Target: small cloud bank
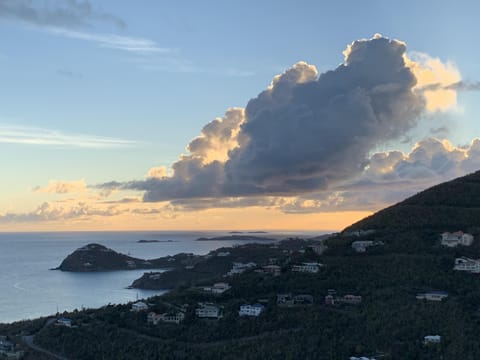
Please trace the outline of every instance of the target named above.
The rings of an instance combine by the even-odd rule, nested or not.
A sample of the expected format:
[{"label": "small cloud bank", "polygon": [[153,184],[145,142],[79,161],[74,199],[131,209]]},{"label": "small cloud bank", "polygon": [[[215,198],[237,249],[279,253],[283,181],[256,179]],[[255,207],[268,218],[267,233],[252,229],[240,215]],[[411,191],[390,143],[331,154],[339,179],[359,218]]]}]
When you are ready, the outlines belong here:
[{"label": "small cloud bank", "polygon": [[73,181],[63,181],[51,180],[47,186],[43,187],[37,186],[34,190],[35,192],[46,193],[64,194],[71,193],[76,193],[83,192],[87,190],[87,186],[85,180]]},{"label": "small cloud bank", "polygon": [[[452,63],[444,63],[425,54],[416,54],[411,58],[407,55],[405,43],[376,34],[373,38],[355,41],[344,51],[344,61],[336,69],[319,74],[315,66],[300,61],[282,74],[275,76],[268,88],[249,101],[245,109],[230,108],[222,118],[217,118],[203,128],[200,135],[187,145],[188,152],[172,165],[170,174],[163,170],[143,180],[124,183],[112,182],[100,185],[104,189],[116,188],[144,192],[144,202],[170,201],[178,206],[196,208],[216,203],[222,206],[242,206],[248,198],[263,202],[265,198],[301,197],[316,193],[329,194],[340,185],[370,172],[375,160],[370,154],[380,145],[405,138],[408,132],[416,126],[423,113],[443,111],[456,105],[456,88],[461,80],[459,72]],[[338,202],[329,195],[324,199],[330,204]]]}]

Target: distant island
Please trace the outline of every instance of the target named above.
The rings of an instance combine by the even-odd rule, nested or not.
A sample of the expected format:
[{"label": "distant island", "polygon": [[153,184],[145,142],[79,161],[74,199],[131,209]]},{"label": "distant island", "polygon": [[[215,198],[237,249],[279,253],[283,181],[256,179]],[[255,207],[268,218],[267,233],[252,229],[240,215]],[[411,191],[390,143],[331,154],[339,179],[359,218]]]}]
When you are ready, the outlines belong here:
[{"label": "distant island", "polygon": [[172,239],[166,240],[156,240],[142,239],[137,241],[139,243],[165,243],[178,242],[178,240],[170,240]]},{"label": "distant island", "polygon": [[197,241],[230,241],[234,240],[251,241],[275,241],[275,239],[263,237],[260,237],[252,235],[228,235],[226,236],[222,236],[207,238],[209,237],[202,237],[197,239]]}]

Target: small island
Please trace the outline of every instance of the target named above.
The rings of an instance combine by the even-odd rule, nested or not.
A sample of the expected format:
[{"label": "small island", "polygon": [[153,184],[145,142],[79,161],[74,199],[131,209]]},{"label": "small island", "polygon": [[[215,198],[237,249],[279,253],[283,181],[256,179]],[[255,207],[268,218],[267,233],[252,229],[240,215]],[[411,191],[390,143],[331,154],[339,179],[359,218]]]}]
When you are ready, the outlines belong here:
[{"label": "small island", "polygon": [[99,244],[92,243],[77,249],[65,258],[60,265],[52,270],[57,270],[73,272],[92,272],[105,271],[124,270],[147,269],[170,269],[176,267],[176,264],[180,264],[184,258],[188,258],[192,254],[180,254],[173,256],[168,256],[150,260],[140,259],[119,253],[111,249]]}]

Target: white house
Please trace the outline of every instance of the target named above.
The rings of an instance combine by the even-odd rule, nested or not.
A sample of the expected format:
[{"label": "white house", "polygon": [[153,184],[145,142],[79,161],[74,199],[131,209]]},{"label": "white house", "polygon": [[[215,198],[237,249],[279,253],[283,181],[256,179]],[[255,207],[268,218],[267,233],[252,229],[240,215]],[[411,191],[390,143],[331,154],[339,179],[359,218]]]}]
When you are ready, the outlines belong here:
[{"label": "white house", "polygon": [[449,247],[455,247],[459,245],[468,246],[470,246],[473,242],[474,238],[471,234],[465,233],[464,234],[461,230],[456,232],[451,233],[449,232],[445,232],[441,234],[441,245]]},{"label": "white house", "polygon": [[72,325],[72,320],[64,317],[57,319],[55,324],[61,326],[71,327]]},{"label": "white house", "polygon": [[212,286],[204,287],[203,290],[207,292],[209,292],[215,295],[219,295],[222,294],[231,288],[231,287],[228,283],[222,282],[218,282],[220,283],[216,283]]},{"label": "white house", "polygon": [[230,256],[230,252],[228,251],[224,251],[226,252],[219,252],[215,255],[218,257],[225,257]]},{"label": "white house", "polygon": [[421,300],[437,301],[441,301],[445,298],[448,297],[448,293],[447,292],[439,291],[429,291],[431,292],[419,293],[416,295],[416,299]]},{"label": "white house", "polygon": [[439,335],[429,335],[424,337],[424,344],[433,344],[440,343],[441,341],[441,336]]},{"label": "white house", "polygon": [[239,315],[242,316],[255,316],[255,317],[260,315],[264,309],[263,305],[257,303],[252,305],[248,304],[242,305],[240,306]]},{"label": "white house", "polygon": [[469,258],[464,257],[460,258],[456,258],[455,260],[455,264],[453,269],[459,271],[464,271],[472,273],[480,273],[480,260],[471,259]]},{"label": "white house", "polygon": [[321,266],[323,266],[322,264],[315,262],[306,262],[299,265],[295,265],[292,267],[292,271],[295,272],[318,273],[319,271]]},{"label": "white house", "polygon": [[159,314],[154,313],[156,312],[150,312],[147,316],[147,321],[152,323],[156,325],[160,322],[173,323],[178,324],[185,319],[185,315],[183,312],[179,311],[180,312],[174,312]]},{"label": "white house", "polygon": [[232,269],[226,274],[229,276],[231,276],[243,273],[244,272],[249,269],[257,266],[257,264],[253,262],[245,263],[233,262],[233,264]]},{"label": "white house", "polygon": [[137,303],[132,304],[131,310],[137,312],[148,310],[148,305],[145,303],[141,301],[135,302]]},{"label": "white house", "polygon": [[368,240],[370,241],[364,240],[366,241],[357,240],[359,241],[354,241],[351,245],[351,246],[356,252],[360,253],[364,253],[368,247],[374,246],[383,245],[383,242],[379,241],[374,241]]},{"label": "white house", "polygon": [[221,308],[212,303],[198,303],[198,307],[195,309],[195,313],[197,317],[202,318],[212,318],[217,319],[222,317],[222,313]]},{"label": "white house", "polygon": [[265,265],[267,266],[263,266],[262,268],[264,272],[270,274],[274,276],[280,276],[281,274],[281,267],[277,265]]}]

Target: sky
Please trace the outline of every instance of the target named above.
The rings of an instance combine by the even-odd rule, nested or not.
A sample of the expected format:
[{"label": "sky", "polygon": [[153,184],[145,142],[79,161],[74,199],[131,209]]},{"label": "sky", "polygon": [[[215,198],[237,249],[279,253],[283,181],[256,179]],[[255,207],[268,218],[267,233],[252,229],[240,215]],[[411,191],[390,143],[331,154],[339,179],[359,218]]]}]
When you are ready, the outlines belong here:
[{"label": "sky", "polygon": [[0,231],[115,230],[337,230],[428,187],[480,169],[479,75],[477,17],[480,5],[474,1],[306,1],[269,0],[255,1],[63,0],[0,0],[0,147],[2,162],[0,189]]}]

